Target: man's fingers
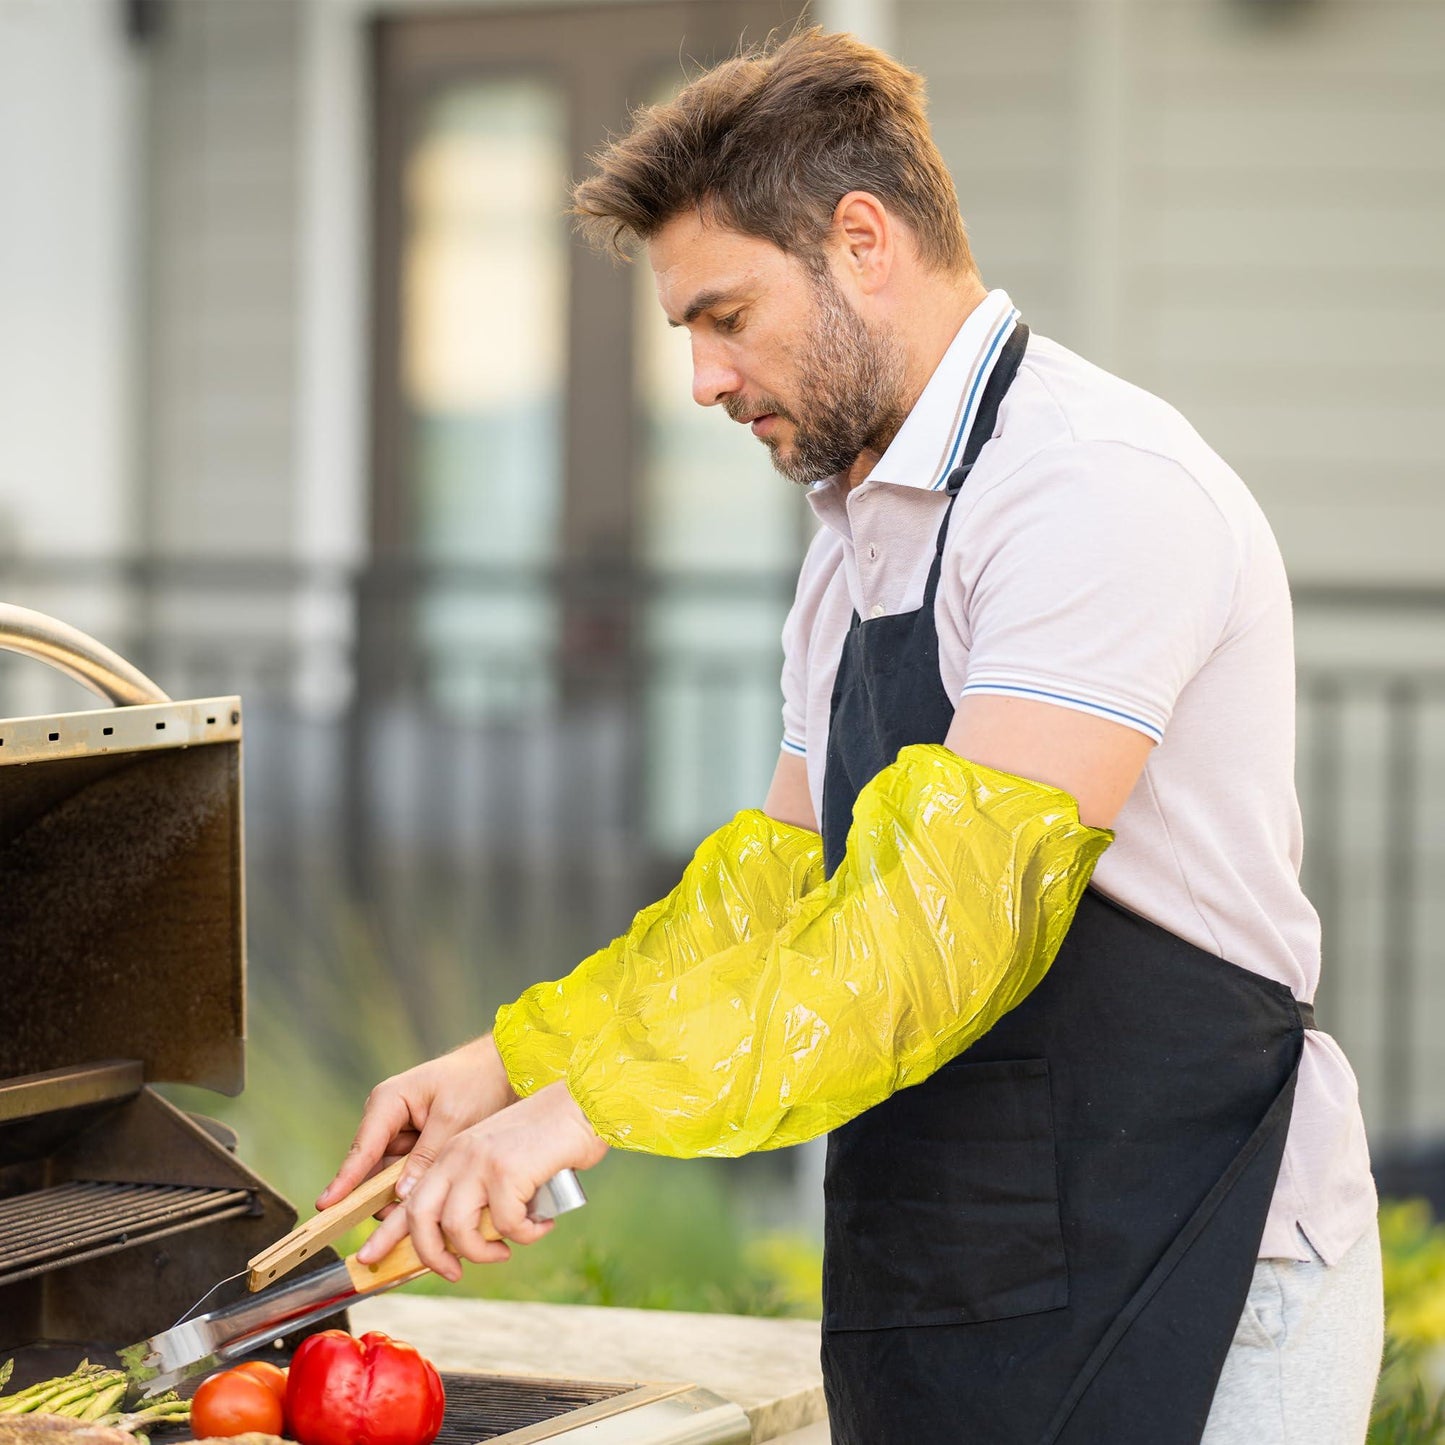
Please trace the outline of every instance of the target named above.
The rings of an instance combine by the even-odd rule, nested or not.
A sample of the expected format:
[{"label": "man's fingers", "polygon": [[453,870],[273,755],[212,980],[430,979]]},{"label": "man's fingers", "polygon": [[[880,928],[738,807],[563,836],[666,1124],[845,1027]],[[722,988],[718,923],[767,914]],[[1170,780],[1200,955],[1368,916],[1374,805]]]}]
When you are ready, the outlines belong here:
[{"label": "man's fingers", "polygon": [[364,1265],[375,1264],[402,1240],[408,1232],[408,1218],[404,1208],[394,1208],[387,1217],[368,1238],[357,1252],[357,1259]]},{"label": "man's fingers", "polygon": [[[379,1162],[374,1173],[387,1169],[406,1157],[414,1146],[417,1138],[416,1130],[406,1130],[391,1142],[387,1152]],[[374,1212],[373,1217],[379,1220],[384,1220],[396,1209],[401,1206],[393,1199]]]},{"label": "man's fingers", "polygon": [[442,1233],[439,1217],[447,1192],[447,1183],[438,1176],[433,1176],[419,1184],[408,1201],[406,1213],[413,1246],[422,1262],[434,1272],[454,1283],[461,1279],[461,1263],[451,1251]]},{"label": "man's fingers", "polygon": [[479,1182],[471,1177],[454,1184],[443,1207],[440,1222],[445,1241],[453,1252],[462,1258],[479,1263],[497,1262],[507,1257],[508,1251],[505,1242],[486,1239],[480,1228],[483,1205],[483,1192]]},{"label": "man's fingers", "polygon": [[314,1202],[318,1211],[324,1210],[343,1199],[375,1172],[379,1166],[379,1161],[372,1161],[367,1155],[356,1152],[358,1146],[353,1145],[337,1173]]},{"label": "man's fingers", "polygon": [[535,1243],[546,1235],[554,1226],[556,1220],[535,1220],[524,1216],[523,1220],[511,1230],[506,1231],[506,1237],[519,1245],[529,1245]]},{"label": "man's fingers", "polygon": [[408,1103],[400,1093],[381,1086],[369,1098],[354,1140],[337,1174],[318,1197],[315,1207],[325,1209],[350,1193],[375,1171],[395,1138],[415,1124]]},{"label": "man's fingers", "polygon": [[439,1110],[434,1110],[408,1153],[408,1163],[399,1180],[396,1191],[398,1198],[406,1201],[445,1147],[458,1132],[457,1123]]},{"label": "man's fingers", "polygon": [[508,1191],[502,1181],[497,1181],[489,1193],[489,1209],[492,1223],[498,1233],[518,1244],[527,1245],[534,1243],[549,1230],[553,1221],[535,1221],[527,1215],[529,1199],[523,1199],[513,1191]]}]

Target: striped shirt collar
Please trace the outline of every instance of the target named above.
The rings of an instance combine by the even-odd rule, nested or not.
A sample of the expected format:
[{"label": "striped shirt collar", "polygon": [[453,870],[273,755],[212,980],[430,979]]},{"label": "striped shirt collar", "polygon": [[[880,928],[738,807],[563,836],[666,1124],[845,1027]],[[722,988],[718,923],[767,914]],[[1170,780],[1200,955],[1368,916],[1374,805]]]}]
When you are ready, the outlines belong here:
[{"label": "striped shirt collar", "polygon": [[[988,379],[1004,343],[1020,316],[1006,292],[995,288],[968,315],[893,440],[863,484],[884,483],[940,491],[961,456]],[[837,477],[827,477],[814,485],[809,499],[825,518],[831,499],[842,499]]]}]

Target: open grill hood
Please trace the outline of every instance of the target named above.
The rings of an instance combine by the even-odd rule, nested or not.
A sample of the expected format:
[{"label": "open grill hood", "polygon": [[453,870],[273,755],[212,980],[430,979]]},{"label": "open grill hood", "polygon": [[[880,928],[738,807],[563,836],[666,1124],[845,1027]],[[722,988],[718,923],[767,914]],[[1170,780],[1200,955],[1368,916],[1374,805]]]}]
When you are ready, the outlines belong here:
[{"label": "open grill hood", "polygon": [[0,981],[8,1020],[0,1036],[0,1079],[117,1058],[139,1060],[145,1082],[193,1083],[224,1093],[239,1094],[244,1082],[244,905],[241,804],[241,719],[239,699],[221,698],[0,722]]},{"label": "open grill hood", "polygon": [[36,657],[79,681],[116,706],[94,711],[0,721],[0,985],[7,1025],[0,1033],[0,1080],[113,1058],[139,1061],[145,1082],[185,1082],[233,1094],[243,1088],[245,944],[241,783],[241,707],[235,696],[177,703],[121,657],[68,625],[23,608],[0,604],[0,647]]}]

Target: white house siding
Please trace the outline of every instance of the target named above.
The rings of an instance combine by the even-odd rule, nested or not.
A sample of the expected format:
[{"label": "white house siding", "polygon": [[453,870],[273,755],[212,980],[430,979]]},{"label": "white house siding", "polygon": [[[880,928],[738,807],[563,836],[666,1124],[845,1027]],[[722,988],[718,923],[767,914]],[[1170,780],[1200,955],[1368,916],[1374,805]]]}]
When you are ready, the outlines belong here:
[{"label": "white house siding", "polygon": [[1129,162],[1137,211],[1128,329],[1149,384],[1184,399],[1199,425],[1259,489],[1297,580],[1445,581],[1445,430],[1440,423],[1445,357],[1445,7],[1425,0],[1360,0],[1309,5],[1270,24],[1243,25],[1235,11],[1201,3],[1140,6],[1138,44],[1145,59]]},{"label": "white house siding", "polygon": [[1421,0],[897,0],[898,53],[928,77],[935,133],[954,172],[986,280],[1008,287],[1036,327],[1174,401],[1247,480],[1271,517],[1295,581],[1445,582],[1445,430],[1439,423],[1445,368],[1445,3]]},{"label": "white house siding", "polygon": [[296,524],[295,456],[297,419],[300,43],[305,8],[282,0],[252,0],[246,4],[168,5],[161,34],[151,45],[153,100],[150,135],[153,179],[150,200],[150,465],[152,544],[160,553],[274,556],[286,551]]},{"label": "white house siding", "polygon": [[1078,309],[1069,251],[1078,182],[1074,131],[1078,118],[1074,92],[1080,75],[1072,57],[1080,35],[1074,6],[1034,0],[898,0],[894,26],[898,56],[926,76],[933,132],[953,173],[975,256],[987,284],[1003,286],[1017,298],[1033,328],[1063,340],[1078,333]]},{"label": "white house siding", "polygon": [[[75,623],[104,633],[118,623],[117,593],[88,561],[117,551],[134,532],[135,379],[131,341],[136,300],[132,279],[139,244],[133,190],[139,162],[140,67],[124,36],[120,7],[79,0],[7,0],[0,4],[0,599],[65,613]],[[5,667],[0,711],[10,715],[84,703],[85,693],[34,662]],[[7,559],[56,552],[79,558],[78,583],[65,587],[30,585],[21,590],[6,575]]]},{"label": "white house siding", "polygon": [[[113,546],[128,526],[130,427],[126,344],[129,301],[126,267],[130,254],[132,215],[128,194],[135,166],[135,67],[125,45],[118,8],[73,0],[9,0],[0,7],[0,418],[0,547],[101,553]],[[68,71],[83,77],[83,84],[56,83]]]}]

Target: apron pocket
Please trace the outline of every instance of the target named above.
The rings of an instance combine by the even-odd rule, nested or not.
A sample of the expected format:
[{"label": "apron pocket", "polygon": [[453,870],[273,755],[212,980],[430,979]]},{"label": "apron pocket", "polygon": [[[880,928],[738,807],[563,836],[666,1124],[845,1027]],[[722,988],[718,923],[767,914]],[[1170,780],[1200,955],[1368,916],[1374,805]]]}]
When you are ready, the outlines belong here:
[{"label": "apron pocket", "polygon": [[1048,1065],[1044,1059],[966,1064],[961,1058],[838,1129],[829,1138],[825,1196],[824,1329],[860,1330],[987,1321],[1059,1308],[1068,1303],[1068,1279],[1061,1229]]}]

